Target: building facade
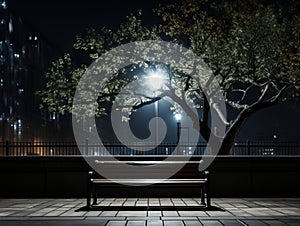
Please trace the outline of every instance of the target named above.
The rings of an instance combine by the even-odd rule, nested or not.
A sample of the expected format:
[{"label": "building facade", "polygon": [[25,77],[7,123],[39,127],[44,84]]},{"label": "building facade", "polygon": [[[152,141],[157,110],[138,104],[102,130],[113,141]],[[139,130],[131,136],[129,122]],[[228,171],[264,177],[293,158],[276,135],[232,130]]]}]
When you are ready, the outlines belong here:
[{"label": "building facade", "polygon": [[[0,0],[0,121],[2,121],[2,128],[5,127],[4,122],[20,132],[23,122],[29,121],[33,119],[40,119],[49,117],[39,109],[39,101],[35,93],[38,90],[43,86],[43,75],[46,71],[50,63],[58,53],[55,53],[56,49],[38,34],[27,28],[20,17],[13,15],[10,11],[6,0]],[[3,128],[2,136],[4,136],[5,129]]]}]

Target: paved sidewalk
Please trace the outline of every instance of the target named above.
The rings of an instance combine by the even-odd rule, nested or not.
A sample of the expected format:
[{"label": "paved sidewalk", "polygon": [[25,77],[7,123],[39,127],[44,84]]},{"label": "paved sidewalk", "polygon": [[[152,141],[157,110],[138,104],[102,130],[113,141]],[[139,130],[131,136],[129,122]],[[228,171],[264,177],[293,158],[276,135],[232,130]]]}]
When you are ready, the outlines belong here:
[{"label": "paved sidewalk", "polygon": [[[300,225],[300,199],[235,199],[224,198],[220,199],[213,199],[212,205],[222,209],[225,211],[187,211],[185,210],[171,211],[160,210],[156,211],[75,211],[85,205],[85,199],[4,199],[0,200],[0,225],[10,226],[15,225],[30,225],[53,226],[68,225],[72,226],[81,225],[114,226],[183,226],[210,225],[208,226],[227,225],[233,226],[238,225],[251,225],[255,226],[268,225]],[[167,206],[166,205],[194,206],[198,204],[199,199],[171,199],[167,198],[147,199],[118,198],[118,199],[99,199],[99,206],[140,206],[152,204]]]}]

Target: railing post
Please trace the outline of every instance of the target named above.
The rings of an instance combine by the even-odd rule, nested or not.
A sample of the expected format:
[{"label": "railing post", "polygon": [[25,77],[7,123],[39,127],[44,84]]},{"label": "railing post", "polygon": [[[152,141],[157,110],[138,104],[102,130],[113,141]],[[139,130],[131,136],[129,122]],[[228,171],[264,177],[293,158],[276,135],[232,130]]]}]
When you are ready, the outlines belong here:
[{"label": "railing post", "polygon": [[250,144],[250,140],[248,140],[247,143],[247,153],[249,157],[250,155],[250,151],[251,153],[250,146],[251,148]]},{"label": "railing post", "polygon": [[204,173],[206,181],[205,184],[205,190],[206,202],[207,208],[210,208],[211,207],[211,203],[210,188],[210,178],[209,171],[205,171]]},{"label": "railing post", "polygon": [[6,156],[9,156],[9,142],[7,139],[5,143]]},{"label": "railing post", "polygon": [[88,139],[86,139],[85,142],[85,155],[88,155]]}]

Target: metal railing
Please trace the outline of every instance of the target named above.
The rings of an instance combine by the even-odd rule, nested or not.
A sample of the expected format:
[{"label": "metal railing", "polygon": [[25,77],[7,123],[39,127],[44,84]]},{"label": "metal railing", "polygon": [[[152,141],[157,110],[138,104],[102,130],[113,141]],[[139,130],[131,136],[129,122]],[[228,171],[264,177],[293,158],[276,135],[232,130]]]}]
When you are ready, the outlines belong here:
[{"label": "metal railing", "polygon": [[[74,142],[11,142],[7,141],[5,142],[0,142],[0,156],[50,156],[73,155],[82,155],[101,156],[110,154],[115,155],[168,155],[172,154],[181,155],[197,155],[210,154],[210,150],[205,143],[198,143],[196,147],[194,147],[188,144],[179,145],[167,143],[162,144],[151,150],[151,144],[137,144],[131,145],[132,149],[122,144],[106,144],[102,145],[96,144],[91,144],[86,141],[82,145],[78,145]],[[235,144],[232,151],[232,155],[262,156],[269,155],[267,156],[276,155],[285,155],[289,156],[300,155],[300,142],[249,142],[240,142]]]}]

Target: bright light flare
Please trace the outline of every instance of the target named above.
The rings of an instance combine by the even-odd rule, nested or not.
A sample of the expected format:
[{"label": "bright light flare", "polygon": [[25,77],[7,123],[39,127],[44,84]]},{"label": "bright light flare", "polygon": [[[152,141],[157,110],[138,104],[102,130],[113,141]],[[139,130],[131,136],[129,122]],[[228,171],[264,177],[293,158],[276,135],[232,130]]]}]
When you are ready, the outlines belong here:
[{"label": "bright light flare", "polygon": [[182,115],[180,113],[176,113],[174,116],[177,122],[180,122],[182,118]]},{"label": "bright light flare", "polygon": [[162,88],[162,87],[165,82],[165,73],[164,71],[160,69],[155,69],[157,70],[152,70],[147,73],[147,84],[150,88],[153,91],[157,90]]}]

